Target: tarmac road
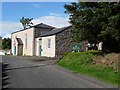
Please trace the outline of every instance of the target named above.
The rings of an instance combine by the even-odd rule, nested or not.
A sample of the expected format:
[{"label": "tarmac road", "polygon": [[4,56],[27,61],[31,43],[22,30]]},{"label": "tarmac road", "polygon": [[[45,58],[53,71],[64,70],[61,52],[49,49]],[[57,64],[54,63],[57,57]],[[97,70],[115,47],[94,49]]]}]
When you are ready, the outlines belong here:
[{"label": "tarmac road", "polygon": [[32,62],[32,61],[27,59],[31,57],[26,58],[18,56],[3,56],[2,59],[4,64],[6,64],[5,70],[3,72],[7,74],[7,76],[5,78],[5,82],[7,82],[4,86],[4,88],[115,88],[112,85],[108,84],[105,83],[97,80],[88,76],[84,75],[77,75],[72,72],[69,70],[67,70],[56,65],[46,63],[43,61],[36,62]]}]

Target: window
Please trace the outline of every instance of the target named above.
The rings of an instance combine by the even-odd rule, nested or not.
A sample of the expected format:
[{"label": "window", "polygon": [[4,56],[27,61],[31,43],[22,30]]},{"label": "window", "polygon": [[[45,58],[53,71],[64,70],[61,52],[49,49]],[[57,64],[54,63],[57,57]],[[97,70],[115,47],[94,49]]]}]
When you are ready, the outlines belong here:
[{"label": "window", "polygon": [[48,39],[48,48],[52,47],[51,46],[51,39]]},{"label": "window", "polygon": [[39,39],[39,43],[41,46],[42,42],[42,39]]},{"label": "window", "polygon": [[27,50],[27,34],[25,34],[25,44]]}]

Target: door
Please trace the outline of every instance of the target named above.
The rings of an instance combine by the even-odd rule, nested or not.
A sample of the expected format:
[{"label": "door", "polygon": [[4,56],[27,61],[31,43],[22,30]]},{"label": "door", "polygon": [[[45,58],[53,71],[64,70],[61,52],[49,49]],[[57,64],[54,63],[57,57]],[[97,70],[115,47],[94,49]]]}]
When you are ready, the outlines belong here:
[{"label": "door", "polygon": [[42,46],[41,44],[39,50],[40,48],[39,52],[40,50],[40,55],[41,57],[42,50]]},{"label": "door", "polygon": [[16,55],[16,46],[14,46],[14,55]]},{"label": "door", "polygon": [[39,46],[40,44],[39,49],[39,54],[41,57],[42,51],[42,39],[39,39]]},{"label": "door", "polygon": [[18,54],[16,55],[23,55],[23,45],[18,45]]}]

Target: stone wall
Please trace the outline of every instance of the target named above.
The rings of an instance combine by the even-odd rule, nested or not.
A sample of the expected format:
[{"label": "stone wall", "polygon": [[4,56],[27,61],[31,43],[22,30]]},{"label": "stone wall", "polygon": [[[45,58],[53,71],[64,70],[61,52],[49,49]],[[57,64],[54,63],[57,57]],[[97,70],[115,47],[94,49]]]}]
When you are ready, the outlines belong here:
[{"label": "stone wall", "polygon": [[119,57],[120,59],[119,55],[120,57],[120,53],[109,53],[109,54],[102,56],[97,56],[92,58],[92,63],[95,65],[103,67],[110,67],[117,71],[118,71],[119,68],[117,67],[120,66],[120,64],[119,66],[120,62],[119,64],[120,60]]},{"label": "stone wall", "polygon": [[71,28],[68,28],[68,29],[61,32],[57,34],[56,35],[56,39],[55,37],[56,43],[55,47],[56,45],[55,49],[56,47],[55,52],[56,56],[62,55],[66,53],[67,52],[71,52],[72,50],[72,41],[70,35]]},{"label": "stone wall", "polygon": [[45,33],[52,30],[53,29],[45,28],[35,28],[35,38],[36,38]]}]

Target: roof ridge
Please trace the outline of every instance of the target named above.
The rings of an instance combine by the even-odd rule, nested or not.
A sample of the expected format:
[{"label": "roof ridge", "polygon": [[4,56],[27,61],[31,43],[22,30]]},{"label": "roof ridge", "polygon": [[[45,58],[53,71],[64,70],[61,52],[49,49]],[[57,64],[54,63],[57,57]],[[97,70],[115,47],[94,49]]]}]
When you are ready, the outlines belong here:
[{"label": "roof ridge", "polygon": [[44,34],[39,36],[40,37],[48,36],[56,34],[61,32],[71,27],[72,26],[65,26],[67,27],[58,28],[50,31]]},{"label": "roof ridge", "polygon": [[[36,27],[37,25],[45,25],[46,26],[46,28],[50,28],[51,27],[52,30],[53,28],[57,28],[43,23],[40,23],[33,26],[31,26],[25,29],[23,29],[13,32],[11,34],[13,34],[18,32],[23,31],[34,27],[38,28],[38,27]],[[44,26],[43,28],[45,28]],[[48,27],[47,27],[48,26]]]},{"label": "roof ridge", "polygon": [[67,26],[66,26],[58,28],[52,29],[53,30],[63,29],[66,28],[71,27],[71,25]]},{"label": "roof ridge", "polygon": [[44,25],[52,28],[57,28],[50,25],[43,23],[39,23],[41,24],[37,24],[32,27],[35,27],[40,25]]}]

